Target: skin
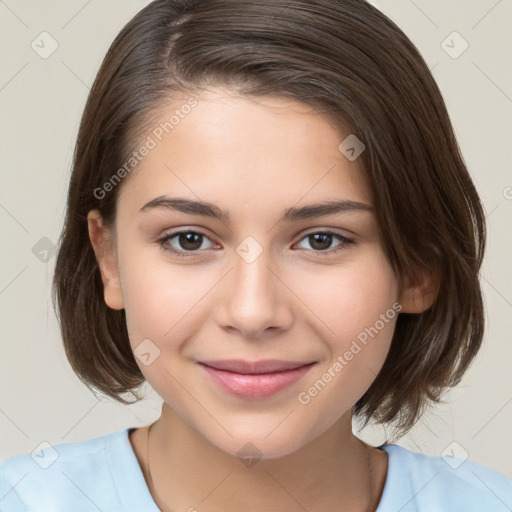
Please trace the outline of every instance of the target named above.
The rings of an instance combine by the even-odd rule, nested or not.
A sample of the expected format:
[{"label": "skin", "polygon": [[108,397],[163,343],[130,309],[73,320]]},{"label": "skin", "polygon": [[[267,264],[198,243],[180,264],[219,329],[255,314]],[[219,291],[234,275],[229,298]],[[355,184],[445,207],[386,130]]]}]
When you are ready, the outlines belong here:
[{"label": "skin", "polygon": [[[372,206],[373,199],[358,160],[350,161],[337,148],[347,134],[305,105],[279,97],[244,98],[224,89],[211,89],[198,99],[198,105],[149,153],[123,183],[119,192],[115,227],[105,226],[97,209],[88,214],[89,234],[100,266],[106,302],[111,309],[125,309],[132,348],[149,338],[161,354],[147,366],[136,360],[149,383],[164,400],[161,416],[152,427],[149,449],[151,480],[146,466],[147,427],[134,430],[129,437],[153,497],[162,510],[245,511],[278,510],[376,510],[386,478],[387,454],[356,439],[351,426],[353,406],[369,387],[385,361],[398,315],[380,330],[307,405],[299,403],[298,394],[309,389],[351,345],[358,335],[399,302],[403,312],[418,313],[429,307],[435,296],[425,279],[400,291],[398,282],[383,252],[374,210],[344,212],[303,220],[277,222],[284,209],[336,199],[352,200]],[[284,360],[316,363],[298,383],[265,399],[243,399],[224,392],[205,375],[196,361],[209,359]],[[160,208],[139,211],[148,202],[161,195],[207,201],[231,212],[229,222]],[[196,255],[180,257],[164,251],[158,240],[182,227],[205,234]],[[250,264],[235,250],[248,235],[255,239],[263,252]],[[248,468],[236,455],[248,441],[258,448],[262,459]],[[347,244],[336,238],[315,246],[309,234],[331,230],[354,241]],[[188,248],[176,236],[165,243],[185,253]],[[163,121],[182,103],[161,108]]]}]

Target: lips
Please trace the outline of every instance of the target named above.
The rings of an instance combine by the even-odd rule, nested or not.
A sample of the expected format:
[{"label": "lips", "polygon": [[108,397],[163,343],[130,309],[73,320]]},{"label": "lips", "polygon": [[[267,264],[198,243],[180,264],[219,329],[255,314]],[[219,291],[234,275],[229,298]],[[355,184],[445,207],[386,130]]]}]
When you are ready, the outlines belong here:
[{"label": "lips", "polygon": [[241,374],[261,374],[286,371],[300,367],[311,363],[303,362],[295,362],[275,360],[268,360],[256,362],[252,362],[240,360],[216,360],[212,361],[203,361],[200,363],[218,370],[223,370]]},{"label": "lips", "polygon": [[271,396],[281,391],[295,383],[303,377],[315,363],[309,362],[297,362],[274,360],[270,360],[254,362],[238,360],[218,360],[214,361],[200,361],[199,365],[212,381],[224,391],[244,399],[257,399]]}]

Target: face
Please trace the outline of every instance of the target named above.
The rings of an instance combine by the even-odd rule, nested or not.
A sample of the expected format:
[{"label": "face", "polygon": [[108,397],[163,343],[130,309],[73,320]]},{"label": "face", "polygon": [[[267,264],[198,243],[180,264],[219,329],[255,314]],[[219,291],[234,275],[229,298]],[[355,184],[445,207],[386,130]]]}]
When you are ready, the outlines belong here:
[{"label": "face", "polygon": [[[139,367],[153,388],[182,419],[209,442],[228,453],[236,454],[245,443],[252,442],[268,459],[292,453],[351,415],[351,408],[366,391],[381,368],[388,351],[401,301],[395,276],[382,250],[371,194],[358,160],[348,160],[338,147],[348,135],[303,104],[280,98],[243,99],[221,90],[209,90],[162,140],[149,133],[156,144],[121,185],[118,199],[114,250],[100,262],[107,305],[116,309],[125,308],[130,339]],[[338,208],[328,212],[310,207],[339,201]],[[169,119],[179,102],[174,101],[173,106],[162,110],[162,122]]]}]

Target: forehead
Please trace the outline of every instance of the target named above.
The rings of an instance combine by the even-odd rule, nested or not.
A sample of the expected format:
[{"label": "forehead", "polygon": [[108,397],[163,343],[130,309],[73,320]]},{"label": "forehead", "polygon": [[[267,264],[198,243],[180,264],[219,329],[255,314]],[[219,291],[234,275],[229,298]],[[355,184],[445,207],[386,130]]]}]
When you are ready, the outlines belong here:
[{"label": "forehead", "polygon": [[150,127],[140,139],[139,147],[145,144],[150,148],[137,164],[120,191],[119,201],[128,199],[134,208],[139,208],[155,197],[167,194],[180,194],[217,203],[240,205],[251,203],[258,204],[291,203],[319,199],[343,199],[372,202],[362,167],[358,161],[350,161],[340,150],[339,145],[349,134],[307,105],[282,97],[242,97],[225,90],[212,89],[198,96],[185,96],[173,99],[153,113]]}]

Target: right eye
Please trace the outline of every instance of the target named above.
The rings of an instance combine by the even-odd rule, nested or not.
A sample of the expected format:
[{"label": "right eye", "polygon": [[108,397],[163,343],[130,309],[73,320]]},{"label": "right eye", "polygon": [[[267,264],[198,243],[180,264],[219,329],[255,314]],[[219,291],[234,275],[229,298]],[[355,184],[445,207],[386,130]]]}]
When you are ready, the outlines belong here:
[{"label": "right eye", "polygon": [[[204,252],[199,250],[203,244],[204,239],[209,240],[209,238],[204,234],[200,232],[192,230],[181,230],[166,234],[163,238],[159,239],[158,242],[163,250],[182,257],[191,256],[195,256],[199,252]],[[176,239],[174,245],[170,242],[174,239]]]}]

